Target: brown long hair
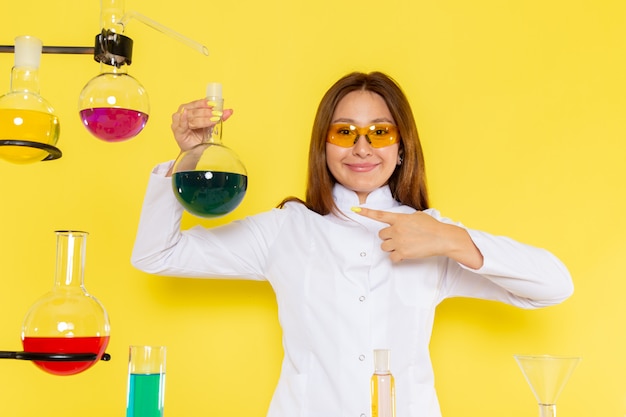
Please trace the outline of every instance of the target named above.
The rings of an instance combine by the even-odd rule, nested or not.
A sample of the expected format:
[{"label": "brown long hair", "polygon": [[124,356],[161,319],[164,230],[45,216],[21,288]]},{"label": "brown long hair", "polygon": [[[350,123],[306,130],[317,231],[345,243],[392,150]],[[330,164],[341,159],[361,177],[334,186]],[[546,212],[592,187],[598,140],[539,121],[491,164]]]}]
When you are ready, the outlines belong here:
[{"label": "brown long hair", "polygon": [[412,111],[407,98],[397,83],[389,76],[380,72],[363,73],[353,72],[339,79],[324,95],[318,107],[313,126],[309,151],[307,188],[305,201],[295,197],[288,197],[277,206],[282,208],[288,201],[297,201],[303,203],[310,209],[322,215],[339,212],[332,196],[333,185],[337,182],[328,169],[326,158],[326,138],[337,104],[350,92],[361,90],[370,91],[379,95],[384,99],[398,127],[401,139],[399,152],[403,162],[395,169],[388,182],[393,197],[402,204],[421,210],[428,208],[428,200],[423,153]]}]

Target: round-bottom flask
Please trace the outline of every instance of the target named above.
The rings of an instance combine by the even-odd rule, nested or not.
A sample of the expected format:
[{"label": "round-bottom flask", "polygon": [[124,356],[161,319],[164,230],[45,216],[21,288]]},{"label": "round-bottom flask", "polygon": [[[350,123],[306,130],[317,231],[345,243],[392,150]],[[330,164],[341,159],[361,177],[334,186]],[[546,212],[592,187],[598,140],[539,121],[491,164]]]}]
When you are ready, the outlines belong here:
[{"label": "round-bottom flask", "polygon": [[39,67],[42,48],[42,40],[29,36],[20,36],[15,39],[15,63],[11,73],[11,87],[10,92],[0,97],[0,158],[15,164],[27,164],[45,160],[51,160],[61,157],[61,151],[54,146],[58,141],[60,133],[60,127],[59,120],[52,107],[44,98],[39,95]]},{"label": "round-bottom flask", "polygon": [[197,216],[206,218],[223,216],[233,211],[242,201],[247,190],[247,174],[245,168],[234,152],[223,145],[211,143],[203,143],[180,155],[174,167],[174,172],[172,176],[173,186],[176,197],[188,212]]},{"label": "round-bottom flask", "polygon": [[128,74],[127,68],[131,62],[133,39],[112,31],[103,30],[102,34],[96,35],[94,58],[101,63],[101,73],[89,81],[82,90],[79,97],[79,115],[84,126],[95,137],[107,142],[119,142],[128,140],[139,134],[147,124],[149,113],[149,101],[147,93],[143,86],[133,77]]},{"label": "round-bottom flask", "polygon": [[248,180],[246,168],[234,151],[222,144],[222,122],[223,100],[221,96],[221,84],[213,83],[207,87],[207,98],[213,103],[213,113],[216,119],[216,124],[207,129],[204,142],[180,154],[173,167],[172,184],[175,196],[188,212],[197,216],[207,218],[219,217],[229,213],[239,206],[247,192]]},{"label": "round-bottom flask", "polygon": [[81,93],[79,99],[79,115],[86,129],[95,137],[107,142],[119,142],[128,140],[139,134],[147,123],[149,115],[149,104],[146,91],[136,79],[118,69],[113,69],[109,72],[103,73],[90,80]]},{"label": "round-bottom flask", "polygon": [[98,362],[103,355],[108,344],[110,335],[110,326],[107,312],[99,301],[87,292],[84,286],[84,267],[87,233],[78,231],[56,231],[57,238],[56,271],[53,288],[33,304],[25,317],[22,328],[22,344],[25,352],[58,354],[92,353],[97,357],[94,361],[34,361],[35,365],[46,372],[56,375],[72,375],[86,370]]}]

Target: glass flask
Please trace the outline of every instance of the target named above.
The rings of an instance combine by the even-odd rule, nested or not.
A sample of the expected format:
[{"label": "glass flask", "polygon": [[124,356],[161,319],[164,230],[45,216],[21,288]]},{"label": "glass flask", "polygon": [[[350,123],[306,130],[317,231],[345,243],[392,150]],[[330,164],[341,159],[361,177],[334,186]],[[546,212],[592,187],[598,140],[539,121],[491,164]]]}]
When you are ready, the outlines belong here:
[{"label": "glass flask", "polygon": [[147,123],[149,115],[149,102],[146,90],[136,79],[129,75],[127,67],[131,64],[133,41],[122,33],[130,20],[135,19],[158,31],[195,49],[204,55],[208,55],[208,49],[203,45],[178,33],[167,27],[135,11],[125,12],[125,0],[101,0],[101,33],[96,36],[94,52],[94,59],[102,64],[100,74],[87,83],[80,95],[79,102],[79,115],[86,129],[96,137],[108,142],[119,142],[133,138],[143,130]]},{"label": "glass flask", "polygon": [[85,127],[93,136],[107,142],[120,142],[133,138],[142,131],[148,121],[149,111],[149,100],[146,90],[135,78],[128,74],[128,67],[132,61],[133,40],[123,34],[124,26],[121,22],[124,15],[124,0],[101,0],[101,32],[95,37],[94,58],[100,65],[100,74],[90,80],[81,91],[79,98],[79,115]]},{"label": "glass flask", "polygon": [[213,113],[216,123],[205,130],[205,137],[204,141],[187,151],[181,153],[175,162],[173,167],[172,184],[175,196],[188,212],[197,216],[207,218],[213,218],[225,215],[233,211],[241,202],[246,194],[248,181],[246,168],[234,151],[222,144],[222,124],[223,102],[221,83],[210,83],[207,87],[207,99],[213,107]]},{"label": "glass flask", "polygon": [[20,36],[15,38],[14,63],[11,73],[10,92],[0,97],[0,158],[15,164],[27,164],[45,160],[57,159],[62,155],[60,150],[54,146],[58,141],[60,133],[60,124],[53,108],[40,94],[39,81],[39,69],[42,50],[42,41],[32,36]]},{"label": "glass flask", "polygon": [[128,74],[128,66],[131,62],[132,39],[117,33],[103,30],[96,38],[96,59],[100,61],[101,73],[89,81],[82,90],[79,97],[79,115],[86,129],[95,137],[107,142],[120,142],[133,138],[142,131],[148,121],[149,113],[149,100],[145,88],[134,78]]},{"label": "glass flask", "polygon": [[51,290],[35,302],[25,316],[22,328],[22,343],[25,352],[69,354],[88,353],[96,354],[96,359],[92,361],[33,361],[35,365],[46,372],[57,375],[72,375],[86,370],[98,362],[104,353],[109,341],[110,329],[108,314],[100,302],[86,291],[84,284],[84,270],[87,232],[66,230],[55,231],[57,237],[56,270],[54,284]]},{"label": "glass flask", "polygon": [[371,389],[372,417],[395,417],[395,381],[390,369],[390,350],[386,349],[374,349],[374,372],[370,380]]}]

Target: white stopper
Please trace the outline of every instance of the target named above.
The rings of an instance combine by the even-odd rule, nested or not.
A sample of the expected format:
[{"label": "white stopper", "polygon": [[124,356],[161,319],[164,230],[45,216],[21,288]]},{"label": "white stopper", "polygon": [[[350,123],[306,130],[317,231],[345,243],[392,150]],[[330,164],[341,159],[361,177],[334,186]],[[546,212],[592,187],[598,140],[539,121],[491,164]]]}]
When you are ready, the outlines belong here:
[{"label": "white stopper", "polygon": [[219,99],[223,98],[222,97],[222,85],[223,84],[214,82],[212,83],[208,83],[206,90],[206,97],[211,97]]},{"label": "white stopper", "polygon": [[42,41],[36,37],[28,36],[20,36],[15,38],[14,63],[15,67],[20,67],[39,68],[42,51]]},{"label": "white stopper", "polygon": [[375,372],[383,373],[390,371],[390,350],[386,349],[374,349],[374,362]]}]

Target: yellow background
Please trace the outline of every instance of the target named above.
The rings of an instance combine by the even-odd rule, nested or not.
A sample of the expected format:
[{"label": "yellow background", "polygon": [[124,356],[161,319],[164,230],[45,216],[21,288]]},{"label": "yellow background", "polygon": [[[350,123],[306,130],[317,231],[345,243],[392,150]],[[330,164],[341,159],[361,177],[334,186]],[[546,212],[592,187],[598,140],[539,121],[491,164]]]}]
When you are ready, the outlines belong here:
[{"label": "yellow background", "polygon": [[[179,104],[203,96],[206,82],[222,81],[227,106],[236,110],[224,129],[224,141],[246,162],[250,187],[242,206],[226,218],[214,222],[185,216],[185,227],[198,223],[212,225],[273,208],[285,195],[303,196],[309,133],[316,106],[325,90],[338,78],[351,70],[382,70],[397,78],[410,98],[424,144],[432,205],[449,217],[473,227],[550,249],[569,266],[575,282],[576,294],[563,305],[529,312],[486,301],[450,300],[440,305],[431,346],[442,410],[445,416],[533,416],[538,407],[512,355],[516,353],[580,355],[583,359],[558,400],[559,416],[626,415],[625,259],[626,255],[626,3],[622,0],[474,0],[301,1],[273,0],[196,1],[127,0],[126,6],[207,45],[212,55],[206,57],[134,19],[124,33],[136,41],[130,73],[147,88],[151,102],[150,122],[138,138],[114,145],[94,138],[81,126],[77,113],[78,94],[100,69],[89,55],[43,55],[40,74],[42,95],[53,104],[61,121],[61,159],[22,167],[0,161],[0,350],[20,350],[20,324],[30,305],[52,286],[55,264],[55,229],[88,230],[86,288],[104,304],[111,318],[110,363],[100,363],[82,375],[53,377],[22,361],[7,360],[0,362],[0,417],[124,416],[128,344],[163,344],[168,347],[166,416],[264,416],[277,378],[282,355],[274,295],[265,283],[190,280],[149,276],[130,267],[129,259],[149,170],[158,162],[174,158],[178,152],[169,130],[170,116]],[[13,45],[15,36],[28,34],[41,38],[45,45],[90,46],[100,29],[98,0],[4,1],[0,18],[0,44]],[[0,92],[8,91],[13,54],[0,54]]]}]

